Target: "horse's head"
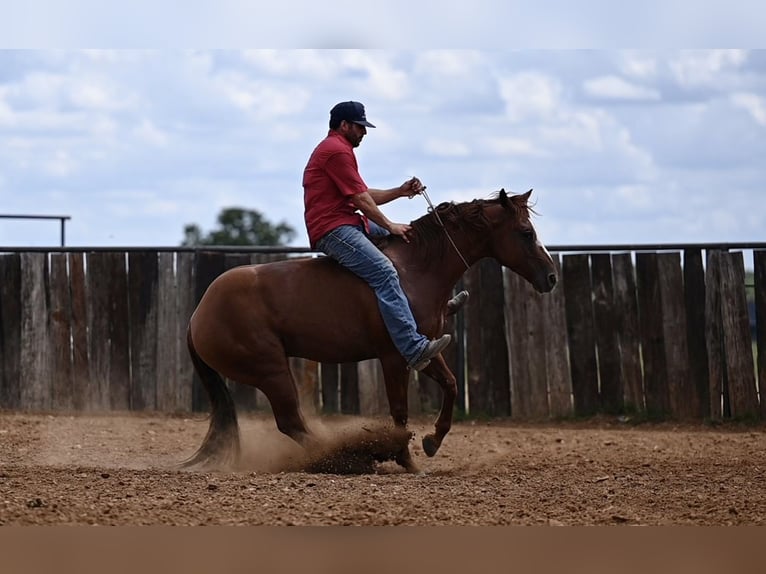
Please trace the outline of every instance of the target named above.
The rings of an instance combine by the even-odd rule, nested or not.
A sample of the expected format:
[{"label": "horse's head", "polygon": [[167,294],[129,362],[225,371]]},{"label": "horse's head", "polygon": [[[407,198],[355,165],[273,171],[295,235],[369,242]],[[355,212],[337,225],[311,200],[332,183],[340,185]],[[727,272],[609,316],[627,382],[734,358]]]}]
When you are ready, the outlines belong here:
[{"label": "horse's head", "polygon": [[509,195],[501,188],[497,200],[486,204],[485,212],[490,224],[490,247],[492,256],[502,264],[525,278],[537,291],[542,293],[551,291],[557,283],[557,276],[553,261],[549,253],[538,237],[530,218],[530,209],[528,202],[532,190],[520,195]]}]

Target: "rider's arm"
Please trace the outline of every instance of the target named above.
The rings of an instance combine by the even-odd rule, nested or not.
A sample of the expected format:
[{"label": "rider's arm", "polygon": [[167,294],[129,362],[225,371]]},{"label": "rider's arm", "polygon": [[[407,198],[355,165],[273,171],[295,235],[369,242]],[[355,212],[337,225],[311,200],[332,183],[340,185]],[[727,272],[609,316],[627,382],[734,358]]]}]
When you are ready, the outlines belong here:
[{"label": "rider's arm", "polygon": [[411,230],[411,226],[407,224],[394,223],[387,218],[378,207],[370,191],[356,194],[351,198],[356,208],[371,220],[390,232],[391,234],[400,236],[406,241],[408,241],[407,233]]},{"label": "rider's arm", "polygon": [[422,192],[423,186],[418,178],[414,177],[397,187],[384,190],[370,188],[367,190],[376,205],[382,205],[400,197],[412,197]]}]

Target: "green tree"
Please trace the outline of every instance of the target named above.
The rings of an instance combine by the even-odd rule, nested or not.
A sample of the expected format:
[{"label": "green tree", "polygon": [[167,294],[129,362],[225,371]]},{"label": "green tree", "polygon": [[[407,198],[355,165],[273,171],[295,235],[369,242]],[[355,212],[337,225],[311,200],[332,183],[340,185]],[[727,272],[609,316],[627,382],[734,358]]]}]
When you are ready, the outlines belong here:
[{"label": "green tree", "polygon": [[236,207],[222,209],[217,219],[218,227],[204,235],[198,224],[189,224],[184,227],[184,238],[182,242],[182,246],[209,245],[246,245],[275,246],[284,245],[295,237],[296,231],[287,223],[283,221],[275,225],[265,219],[260,212]]}]

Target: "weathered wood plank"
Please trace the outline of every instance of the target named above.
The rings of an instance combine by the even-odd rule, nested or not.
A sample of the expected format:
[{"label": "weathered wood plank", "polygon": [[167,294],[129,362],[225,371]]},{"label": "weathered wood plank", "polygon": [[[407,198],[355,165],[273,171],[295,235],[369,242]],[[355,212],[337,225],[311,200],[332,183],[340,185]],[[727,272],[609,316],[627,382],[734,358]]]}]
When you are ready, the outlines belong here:
[{"label": "weathered wood plank", "polygon": [[[419,415],[423,413],[423,404],[420,389],[420,379],[427,381],[432,380],[424,374],[421,378],[420,373],[410,370],[408,373],[408,379],[406,388],[407,392],[407,397],[408,413],[410,416],[415,415]],[[378,385],[375,391],[379,396],[384,396],[386,401],[380,402],[381,408],[378,415],[386,415],[390,414],[385,386],[385,381],[382,370],[377,371],[376,369]]]},{"label": "weathered wood plank", "polygon": [[159,268],[158,253],[154,251],[135,251],[128,254],[128,279],[131,362],[130,409],[140,411],[157,409],[158,355],[158,296]]},{"label": "weathered wood plank", "polygon": [[50,321],[52,384],[52,397],[51,408],[56,411],[72,411],[74,404],[71,335],[71,309],[70,286],[68,274],[67,253],[53,253],[50,257],[50,310],[49,317]]},{"label": "weathered wood plank", "polygon": [[545,337],[545,328],[543,310],[543,299],[548,296],[539,293],[524,279],[521,284],[523,294],[523,299],[526,309],[527,333],[527,341],[528,373],[530,384],[529,417],[538,419],[549,417],[546,352]]},{"label": "weathered wood plank", "polygon": [[464,278],[467,288],[472,294],[466,306],[466,330],[467,350],[466,355],[468,378],[468,402],[471,413],[475,415],[500,416],[507,416],[511,414],[510,394],[510,374],[508,366],[508,355],[504,314],[505,305],[502,269],[496,261],[485,259],[475,264],[466,274]]},{"label": "weathered wood plank", "polygon": [[542,297],[545,332],[545,362],[547,369],[547,377],[549,396],[549,410],[550,416],[556,418],[572,416],[573,412],[571,370],[570,372],[564,289],[559,254],[553,254],[552,256],[560,283],[554,291]]},{"label": "weathered wood plank", "polygon": [[690,398],[692,409],[696,416],[702,418],[709,416],[710,402],[710,391],[708,381],[708,375],[709,371],[707,349],[705,337],[705,274],[702,259],[702,253],[700,249],[686,249],[684,253],[684,283],[688,346],[690,365],[689,375],[693,392]]},{"label": "weathered wood plank", "polygon": [[0,408],[15,410],[20,408],[21,354],[21,259],[18,253],[0,255]]},{"label": "weathered wood plank", "polygon": [[110,252],[109,257],[109,294],[111,306],[110,313],[110,351],[109,392],[110,406],[112,410],[130,410],[130,320],[128,290],[128,275],[126,265],[126,254],[122,252]]},{"label": "weathered wood plank", "polygon": [[547,371],[544,318],[543,313],[543,297],[539,294],[521,277],[510,271],[506,271],[506,314],[508,321],[507,337],[510,358],[511,386],[511,408],[514,418],[547,418],[550,413],[548,402]]},{"label": "weathered wood plank", "polygon": [[637,253],[636,258],[636,268],[642,352],[644,368],[645,401],[647,415],[651,418],[664,418],[670,414],[667,367],[663,327],[663,312],[661,296],[659,266],[657,253]]},{"label": "weathered wood plank", "polygon": [[96,410],[128,410],[130,402],[129,347],[127,280],[127,271],[125,267],[125,254],[121,252],[94,252],[87,255],[87,288],[89,305],[88,312],[89,320],[90,396],[86,403]]},{"label": "weathered wood plank", "polygon": [[600,403],[602,412],[609,414],[617,414],[624,411],[624,386],[621,371],[616,310],[614,302],[611,255],[607,253],[591,254],[591,267],[595,334],[597,349],[600,389]]},{"label": "weathered wood plank", "polygon": [[756,389],[755,374],[746,298],[744,261],[742,252],[722,253],[721,264],[721,309],[723,332],[723,341],[731,410],[731,416],[738,418],[751,418],[759,416],[759,410]]},{"label": "weathered wood plank", "polygon": [[712,420],[718,420],[722,418],[722,397],[725,373],[722,329],[721,306],[721,258],[722,252],[718,250],[708,250],[705,277],[706,296],[705,301],[705,324],[706,346],[708,359],[709,413]]},{"label": "weathered wood plank", "polygon": [[761,419],[766,419],[766,250],[755,250],[753,254],[754,262],[754,279],[756,322],[757,360],[758,385],[760,402],[759,406]]},{"label": "weathered wood plank", "polygon": [[507,322],[507,339],[510,375],[511,399],[511,413],[514,418],[524,419],[530,416],[531,407],[532,383],[530,379],[528,370],[527,327],[527,307],[525,303],[526,294],[522,287],[522,278],[509,270],[504,272],[506,284],[505,311]]},{"label": "weathered wood plank", "polygon": [[360,398],[359,391],[358,370],[356,362],[340,364],[340,384],[341,388],[340,399],[341,414],[359,414],[360,408],[359,400]]},{"label": "weathered wood plank", "polygon": [[697,411],[696,394],[691,384],[687,332],[687,322],[685,310],[685,298],[680,253],[660,253],[657,258],[659,278],[660,298],[662,309],[662,322],[664,351],[666,362],[668,390],[668,403],[672,416],[677,419],[688,419],[694,417]]},{"label": "weathered wood plank", "polygon": [[72,395],[73,409],[77,411],[88,411],[92,406],[90,401],[91,395],[90,372],[88,350],[88,305],[86,289],[85,262],[85,255],[81,252],[74,252],[69,254],[69,272],[71,303],[72,361]]},{"label": "weathered wood plank", "polygon": [[47,263],[48,253],[21,253],[21,337],[20,370],[22,383],[20,389],[20,405],[23,410],[40,411],[49,410],[52,406],[52,379],[50,349],[50,338],[47,297],[46,293],[48,280]]},{"label": "weathered wood plank", "polygon": [[625,408],[626,412],[637,412],[641,413],[645,411],[642,366],[640,342],[639,316],[635,274],[631,254],[626,252],[612,255],[614,302],[617,311],[617,327],[620,358],[620,370],[623,381]]},{"label": "weathered wood plank", "polygon": [[511,412],[511,395],[507,340],[507,332],[505,322],[505,293],[503,275],[503,269],[500,264],[491,259],[483,259],[478,264],[481,279],[480,312],[481,340],[484,351],[482,358],[482,378],[489,380],[491,392],[491,407],[489,413],[493,416],[509,416]]},{"label": "weathered wood plank", "polygon": [[589,258],[587,254],[563,255],[563,278],[565,290],[565,305],[571,374],[575,415],[580,416],[594,415],[599,409],[598,384],[598,371],[595,344],[595,331],[592,302]]},{"label": "weathered wood plank", "polygon": [[316,415],[319,411],[319,362],[301,358],[290,357],[288,361],[291,374],[296,384],[299,396],[299,401],[302,411],[311,415]]},{"label": "weathered wood plank", "polygon": [[369,416],[380,415],[388,411],[388,405],[381,364],[378,359],[372,359],[370,360],[360,361],[357,365],[358,370],[359,390],[359,413],[364,416]]},{"label": "weathered wood plank", "polygon": [[177,386],[182,384],[179,375],[179,350],[180,346],[178,320],[178,303],[179,295],[175,271],[175,254],[171,252],[159,252],[158,257],[157,300],[156,310],[157,322],[157,364],[156,387],[156,407],[158,411],[170,413],[184,411],[178,400]]},{"label": "weathered wood plank", "polygon": [[233,268],[241,266],[250,265],[252,261],[252,254],[244,253],[226,253],[224,263],[225,270],[233,269]]},{"label": "weathered wood plank", "polygon": [[470,411],[473,415],[506,416],[511,415],[510,392],[510,373],[508,367],[508,355],[504,314],[504,291],[502,269],[496,261],[485,259],[477,263],[466,274],[465,279],[468,290],[473,294],[467,304],[466,318],[468,347],[466,356],[468,369],[468,400]]},{"label": "weathered wood plank", "polygon": [[326,414],[332,414],[340,412],[339,401],[340,396],[339,391],[339,365],[336,363],[322,363],[320,367],[321,381],[322,412]]},{"label": "weathered wood plank", "polygon": [[178,367],[178,383],[176,389],[176,396],[177,410],[184,412],[191,412],[193,408],[192,394],[194,375],[193,365],[187,347],[187,330],[189,321],[196,306],[195,291],[195,254],[191,252],[177,252],[176,257],[176,264],[177,318],[177,333],[175,349]]}]

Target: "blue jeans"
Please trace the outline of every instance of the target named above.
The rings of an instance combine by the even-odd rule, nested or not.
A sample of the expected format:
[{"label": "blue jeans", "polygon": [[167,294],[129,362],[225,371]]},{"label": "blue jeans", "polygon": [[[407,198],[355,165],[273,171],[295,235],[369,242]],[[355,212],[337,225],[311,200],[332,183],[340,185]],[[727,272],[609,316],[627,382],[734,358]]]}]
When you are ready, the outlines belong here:
[{"label": "blue jeans", "polygon": [[[409,365],[416,362],[429,342],[428,338],[417,332],[417,326],[406,297],[400,285],[398,274],[390,259],[372,243],[361,227],[349,225],[342,225],[324,235],[317,243],[318,248],[354,273],[369,284],[375,292],[382,318],[394,344]],[[373,222],[369,222],[371,236],[389,235],[387,231]]]}]

